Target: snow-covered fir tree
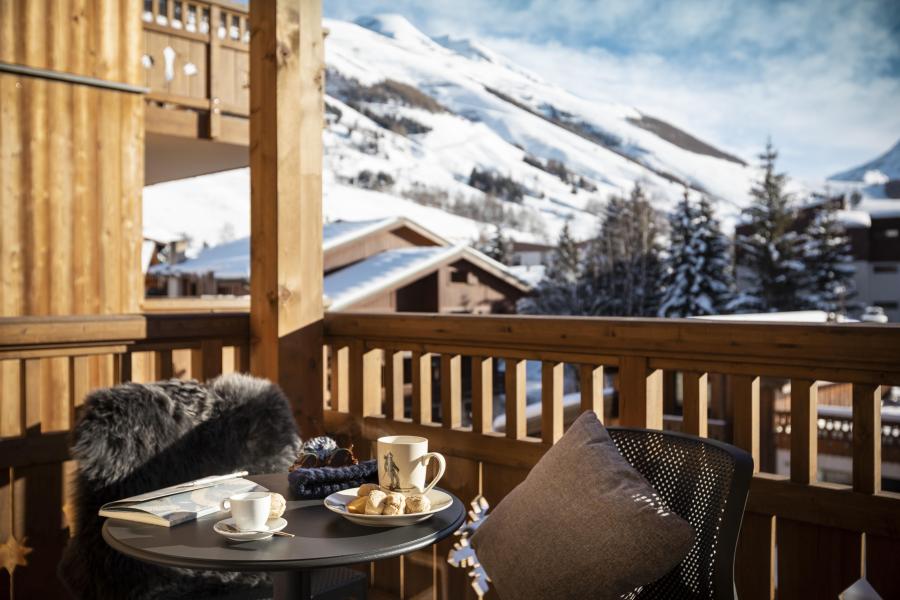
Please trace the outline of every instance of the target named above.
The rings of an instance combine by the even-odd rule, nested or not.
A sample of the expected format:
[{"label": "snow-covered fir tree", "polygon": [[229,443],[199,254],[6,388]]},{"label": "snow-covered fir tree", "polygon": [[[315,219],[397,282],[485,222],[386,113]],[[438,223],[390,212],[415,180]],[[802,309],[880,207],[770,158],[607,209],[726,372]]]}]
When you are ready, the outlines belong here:
[{"label": "snow-covered fir tree", "polygon": [[513,252],[512,242],[508,237],[504,236],[501,227],[495,224],[492,237],[484,243],[480,245],[478,249],[491,258],[506,265],[511,264]]},{"label": "snow-covered fir tree", "polygon": [[576,241],[572,237],[567,222],[560,233],[551,263],[548,267],[544,278],[536,288],[533,295],[520,301],[518,308],[520,312],[527,314],[583,315],[588,307],[585,296],[581,293],[584,285],[582,280],[583,272],[581,258]]},{"label": "snow-covered fir tree", "polygon": [[787,179],[785,174],[776,172],[775,163],[778,155],[770,141],[760,157],[764,171],[763,179],[751,189],[752,203],[744,212],[744,223],[738,227],[735,242],[739,294],[731,308],[740,312],[768,312],[797,310],[806,307],[802,283],[803,265],[803,237],[791,229],[795,219],[790,197],[785,190]]},{"label": "snow-covered fir tree", "polygon": [[803,250],[803,260],[805,277],[806,299],[809,308],[842,313],[854,307],[849,303],[856,293],[853,276],[855,271],[852,261],[850,241],[843,226],[838,219],[837,208],[833,202],[826,201],[816,212],[815,216],[806,229],[805,242]]},{"label": "snow-covered fir tree", "polygon": [[597,237],[591,245],[584,277],[585,285],[579,293],[588,296],[591,304],[588,314],[615,316],[656,316],[660,305],[660,284],[662,273],[660,236],[662,227],[660,217],[647,199],[640,185],[636,184],[629,198],[611,197],[608,202],[602,219]]},{"label": "snow-covered fir tree", "polygon": [[733,297],[733,283],[730,242],[722,232],[712,206],[704,194],[697,203],[692,202],[686,188],[684,196],[669,216],[669,248],[664,262],[663,297],[658,316],[675,318],[699,315],[718,314],[726,310]]}]

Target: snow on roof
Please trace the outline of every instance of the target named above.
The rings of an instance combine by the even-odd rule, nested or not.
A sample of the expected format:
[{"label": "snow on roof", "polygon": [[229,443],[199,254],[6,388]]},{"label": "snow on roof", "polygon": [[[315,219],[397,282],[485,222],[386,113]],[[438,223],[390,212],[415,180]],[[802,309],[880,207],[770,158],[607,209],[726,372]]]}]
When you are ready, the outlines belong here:
[{"label": "snow on roof", "polygon": [[546,270],[546,265],[515,265],[507,268],[518,278],[526,282],[533,287],[539,284],[544,278]]},{"label": "snow on roof", "polygon": [[848,228],[867,228],[871,227],[871,216],[868,212],[859,210],[841,210],[837,211],[837,220]]},{"label": "snow on roof", "polygon": [[148,270],[148,269],[156,251],[157,242],[150,240],[143,240],[141,250],[141,258],[142,270],[145,274]]},{"label": "snow on roof", "polygon": [[[738,314],[720,315],[710,315],[690,317],[696,319],[720,320],[729,321],[770,322],[815,323],[823,323],[830,322],[828,312],[817,310],[810,310],[806,311],[794,311],[759,313]],[[851,319],[841,315],[836,315],[837,322],[858,322],[854,319]]]},{"label": "snow on roof", "polygon": [[213,273],[218,279],[249,279],[250,273],[250,237],[244,237],[230,242],[202,249],[196,258],[175,264],[161,264],[155,265],[149,269],[150,273],[160,275],[181,275],[185,274],[202,275]]},{"label": "snow on roof", "polygon": [[340,220],[323,224],[323,250],[327,250],[363,236],[387,226],[392,223],[399,220],[395,218],[384,218],[380,219],[375,219],[356,221],[346,221]]},{"label": "snow on roof", "polygon": [[467,259],[523,291],[528,291],[529,285],[514,275],[509,268],[477,251],[462,245],[441,247],[417,247],[393,249],[379,253],[364,260],[327,275],[324,280],[324,292],[329,302],[328,310],[342,310],[378,292],[392,288],[411,278],[419,276],[425,271],[459,258]]},{"label": "snow on roof", "polygon": [[[249,237],[243,237],[230,242],[203,248],[195,258],[174,265],[160,264],[152,267],[149,272],[160,275],[178,275],[185,274],[202,275],[210,273],[221,279],[249,279],[250,252]],[[358,221],[338,221],[327,223],[323,226],[323,251],[327,251],[380,230],[400,226],[408,226],[446,245],[450,245],[445,240],[412,222],[400,217],[387,218]]]},{"label": "snow on roof", "polygon": [[382,252],[324,277],[324,292],[330,301],[329,310],[341,310],[373,294],[409,277],[413,276],[430,267],[438,265],[451,256],[459,251],[459,247],[416,247],[396,249]]}]

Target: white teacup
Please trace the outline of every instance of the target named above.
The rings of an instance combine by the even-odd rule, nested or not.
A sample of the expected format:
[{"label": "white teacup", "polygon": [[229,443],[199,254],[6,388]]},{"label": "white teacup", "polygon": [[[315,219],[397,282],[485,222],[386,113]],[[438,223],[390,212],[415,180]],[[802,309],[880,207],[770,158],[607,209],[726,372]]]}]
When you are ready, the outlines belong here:
[{"label": "white teacup", "polygon": [[[440,453],[428,452],[428,438],[413,436],[387,436],[377,439],[377,451],[379,484],[385,489],[407,493],[426,493],[433,488],[443,475],[446,469],[446,460]],[[434,479],[426,485],[425,481],[427,465],[433,457],[438,461],[438,472]]]},{"label": "white teacup", "polygon": [[269,492],[247,492],[234,495],[222,501],[221,510],[230,511],[238,529],[245,530],[264,530],[270,513],[271,505],[271,496]]}]

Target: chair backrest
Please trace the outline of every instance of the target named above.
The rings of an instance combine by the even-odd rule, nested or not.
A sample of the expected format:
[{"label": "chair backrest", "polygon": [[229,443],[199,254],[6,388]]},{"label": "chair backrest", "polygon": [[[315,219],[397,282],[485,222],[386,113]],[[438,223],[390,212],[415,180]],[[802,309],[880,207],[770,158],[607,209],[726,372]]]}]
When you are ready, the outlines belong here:
[{"label": "chair backrest", "polygon": [[689,553],[676,568],[659,580],[632,592],[625,598],[663,598],[668,599],[691,598],[734,598],[734,556],[753,469],[753,459],[747,452],[722,442],[675,433],[652,430],[609,427],[608,431],[621,453],[632,466],[642,474],[657,491],[668,507],[690,523],[695,529],[696,539]]}]

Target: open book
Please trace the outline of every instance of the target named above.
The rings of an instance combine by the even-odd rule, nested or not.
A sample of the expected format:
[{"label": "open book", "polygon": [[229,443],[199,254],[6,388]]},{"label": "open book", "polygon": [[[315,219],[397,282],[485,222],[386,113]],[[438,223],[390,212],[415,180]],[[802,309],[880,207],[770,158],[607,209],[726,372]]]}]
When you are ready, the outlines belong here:
[{"label": "open book", "polygon": [[203,479],[186,484],[182,484],[105,504],[100,508],[99,515],[103,517],[132,521],[169,527],[205,516],[219,511],[222,500],[239,493],[253,491],[268,491],[263,487],[236,474],[233,478],[224,479],[220,477]]}]

